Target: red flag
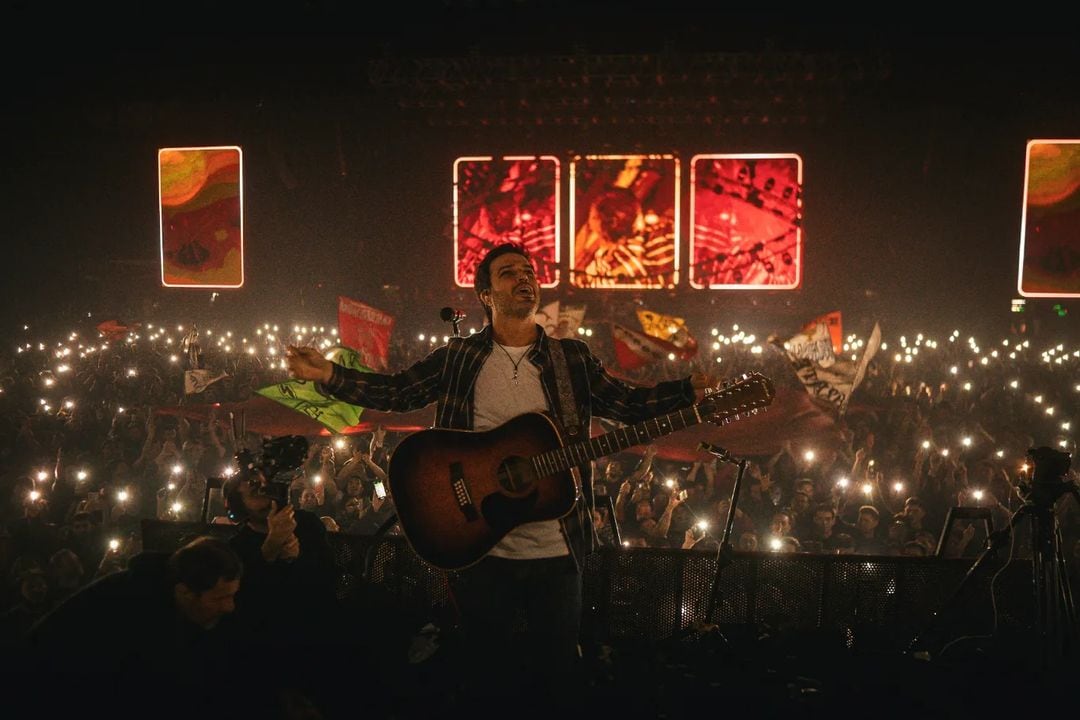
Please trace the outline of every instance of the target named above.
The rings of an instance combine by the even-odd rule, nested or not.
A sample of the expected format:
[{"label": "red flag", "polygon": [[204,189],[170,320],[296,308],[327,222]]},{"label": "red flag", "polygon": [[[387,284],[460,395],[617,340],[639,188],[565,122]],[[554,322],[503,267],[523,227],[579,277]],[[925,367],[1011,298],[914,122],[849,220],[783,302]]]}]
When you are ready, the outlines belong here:
[{"label": "red flag", "polygon": [[677,359],[687,360],[693,357],[696,347],[692,350],[681,348],[673,344],[645,334],[630,330],[618,324],[613,324],[613,339],[618,363],[626,370],[632,370],[652,362],[662,360],[668,360],[670,355],[674,354]]},{"label": "red flag", "polygon": [[387,370],[390,336],[395,320],[393,316],[360,302],[343,296],[339,296],[339,336],[342,344],[357,351],[363,364],[376,370]]},{"label": "red flag", "polygon": [[125,325],[114,319],[101,322],[96,326],[97,330],[109,340],[121,340],[126,336],[128,332],[138,329],[142,324],[137,323],[130,325]]}]

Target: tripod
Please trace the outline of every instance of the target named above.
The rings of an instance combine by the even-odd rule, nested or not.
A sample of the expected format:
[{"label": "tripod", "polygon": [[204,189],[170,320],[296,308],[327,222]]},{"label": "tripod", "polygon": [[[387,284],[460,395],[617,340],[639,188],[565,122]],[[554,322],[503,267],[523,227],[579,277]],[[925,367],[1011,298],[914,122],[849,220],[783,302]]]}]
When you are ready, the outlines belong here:
[{"label": "tripod", "polygon": [[[1034,655],[1035,663],[1040,669],[1050,669],[1069,659],[1074,659],[1078,642],[1076,610],[1062,546],[1062,536],[1053,508],[1060,496],[1071,495],[1080,503],[1080,491],[1074,483],[1066,482],[1063,476],[1068,467],[1068,456],[1048,448],[1029,449],[1028,455],[1037,461],[1034,479],[1030,484],[1021,483],[1018,489],[1025,503],[1011,516],[1007,527],[990,535],[986,548],[971,566],[959,586],[940,611],[934,614],[929,627],[912,641],[912,648],[932,629],[963,594],[988,558],[996,555],[1022,521],[1028,519],[1030,524],[1033,604]],[[1060,468],[1060,473],[1049,470],[1040,472],[1040,462]]]}]

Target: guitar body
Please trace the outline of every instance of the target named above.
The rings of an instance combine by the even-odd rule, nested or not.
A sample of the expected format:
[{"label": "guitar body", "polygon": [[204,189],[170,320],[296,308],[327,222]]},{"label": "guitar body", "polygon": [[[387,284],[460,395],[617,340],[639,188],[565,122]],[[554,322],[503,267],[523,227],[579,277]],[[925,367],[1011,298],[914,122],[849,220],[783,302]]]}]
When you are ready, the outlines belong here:
[{"label": "guitar body", "polygon": [[542,477],[530,459],[538,454],[563,447],[559,430],[546,415],[528,412],[492,430],[480,432],[437,429],[421,431],[404,438],[390,458],[388,480],[401,528],[416,554],[434,566],[448,570],[460,569],[477,562],[513,529],[524,523],[562,518],[572,510],[579,496],[575,468]]}]

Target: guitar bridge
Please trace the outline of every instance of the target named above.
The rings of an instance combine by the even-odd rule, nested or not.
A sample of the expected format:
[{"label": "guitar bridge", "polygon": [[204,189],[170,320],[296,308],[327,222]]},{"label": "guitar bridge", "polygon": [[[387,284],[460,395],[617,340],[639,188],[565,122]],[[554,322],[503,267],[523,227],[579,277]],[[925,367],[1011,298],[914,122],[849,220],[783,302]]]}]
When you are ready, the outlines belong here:
[{"label": "guitar bridge", "polygon": [[464,478],[462,463],[450,463],[450,470],[451,488],[459,509],[468,521],[474,521],[479,519],[479,514],[473,502]]}]

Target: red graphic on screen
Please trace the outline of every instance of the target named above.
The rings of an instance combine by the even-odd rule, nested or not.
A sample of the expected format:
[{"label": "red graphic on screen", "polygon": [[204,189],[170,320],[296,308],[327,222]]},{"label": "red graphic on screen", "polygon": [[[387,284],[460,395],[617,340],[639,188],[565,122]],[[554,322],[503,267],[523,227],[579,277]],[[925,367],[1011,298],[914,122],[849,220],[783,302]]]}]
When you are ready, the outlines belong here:
[{"label": "red graphic on screen", "polygon": [[482,159],[460,160],[456,167],[455,201],[459,213],[456,231],[456,282],[461,287],[473,287],[476,267],[490,249],[505,243],[521,244],[528,250],[536,268],[538,282],[544,287],[553,287],[557,282],[557,218],[558,166],[556,158],[535,158],[523,159]]},{"label": "red graphic on screen", "polygon": [[801,237],[802,209],[799,159],[794,156],[768,158],[703,156],[694,159],[692,197],[693,211],[691,237],[691,283],[700,288],[768,286],[773,289],[794,289],[801,283]]},{"label": "red graphic on screen", "polygon": [[575,162],[575,204],[573,256],[571,260],[572,283],[580,287],[631,288],[672,288],[677,281],[676,235],[677,161],[671,157],[632,156],[628,157],[584,158]]},{"label": "red graphic on screen", "polygon": [[240,287],[243,283],[240,184],[240,151],[235,148],[191,148],[187,149],[166,149],[159,152],[162,263],[163,284],[205,287]]},{"label": "red graphic on screen", "polygon": [[1020,287],[1021,294],[1056,297],[1080,297],[1080,178],[1080,141],[1031,141],[1029,149]]}]

